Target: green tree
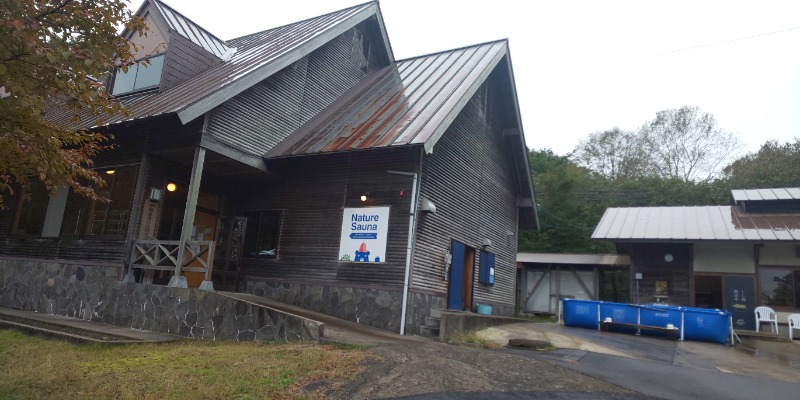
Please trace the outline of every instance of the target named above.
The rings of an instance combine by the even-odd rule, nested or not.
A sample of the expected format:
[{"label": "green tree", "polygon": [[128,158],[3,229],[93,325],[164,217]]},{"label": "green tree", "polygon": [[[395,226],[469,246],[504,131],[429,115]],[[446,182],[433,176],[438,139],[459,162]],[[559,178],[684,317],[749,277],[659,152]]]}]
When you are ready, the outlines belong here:
[{"label": "green tree", "polygon": [[762,145],[757,152],[746,155],[727,166],[724,171],[728,186],[735,189],[769,188],[784,187],[800,187],[800,137],[782,144],[777,141],[769,141]]},{"label": "green tree", "polygon": [[652,162],[650,153],[647,151],[646,144],[641,135],[636,132],[624,131],[616,127],[610,130],[590,134],[588,138],[580,141],[572,155],[572,159],[579,165],[589,169],[611,180],[630,179],[646,176],[652,173]]},{"label": "green tree", "polygon": [[[3,99],[0,103],[0,207],[5,195],[12,194],[16,185],[27,187],[31,178],[39,179],[51,192],[60,184],[67,183],[77,192],[94,199],[100,198],[93,188],[103,180],[92,168],[92,158],[107,146],[107,137],[96,131],[72,129],[82,121],[87,126],[101,126],[105,116],[122,111],[121,105],[109,97],[98,78],[120,65],[124,70],[133,61],[136,48],[119,34],[120,26],[144,35],[145,23],[129,11],[124,0],[0,0],[0,95]],[[71,119],[59,118],[59,115],[72,115]]]},{"label": "green tree", "polygon": [[597,185],[596,180],[603,179],[595,176],[588,170],[575,164],[568,156],[558,156],[548,149],[529,151],[529,159],[537,195],[537,207],[541,228],[538,232],[531,230],[521,230],[520,235],[519,251],[542,252],[607,252],[611,250],[609,245],[592,241],[591,235],[604,209],[599,203],[586,201],[584,194],[591,188]]},{"label": "green tree", "polygon": [[639,132],[650,152],[653,167],[661,177],[669,179],[681,179],[685,181],[710,181],[719,176],[723,167],[735,159],[744,146],[737,136],[718,127],[717,122],[713,115],[702,111],[697,107],[684,106],[678,109],[670,109],[657,112],[656,118],[643,125]]}]

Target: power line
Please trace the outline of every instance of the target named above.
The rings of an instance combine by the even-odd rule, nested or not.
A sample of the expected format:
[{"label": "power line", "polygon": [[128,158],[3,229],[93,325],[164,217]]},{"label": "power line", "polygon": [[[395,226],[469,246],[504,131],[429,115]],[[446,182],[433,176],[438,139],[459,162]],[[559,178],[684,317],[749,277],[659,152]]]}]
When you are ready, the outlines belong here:
[{"label": "power line", "polygon": [[771,35],[791,31],[796,29],[800,29],[800,26],[794,27],[776,31],[760,34],[739,38],[728,40],[707,44],[675,50],[654,54],[642,57],[643,58],[655,57],[670,54],[686,51],[729,43],[750,39]]}]

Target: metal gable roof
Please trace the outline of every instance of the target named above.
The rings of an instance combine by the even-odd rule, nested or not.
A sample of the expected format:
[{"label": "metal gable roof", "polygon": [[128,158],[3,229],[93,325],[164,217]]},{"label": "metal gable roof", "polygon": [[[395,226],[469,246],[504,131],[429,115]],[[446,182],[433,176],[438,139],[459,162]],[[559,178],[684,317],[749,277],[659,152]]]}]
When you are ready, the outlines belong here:
[{"label": "metal gable roof", "polygon": [[742,212],[740,208],[733,206],[704,206],[700,207],[651,207],[629,208],[608,208],[592,235],[592,239],[620,241],[693,241],[709,240],[726,241],[800,241],[800,214],[767,214]]},{"label": "metal gable roof", "polygon": [[[117,114],[104,119],[103,125],[110,125],[121,122],[146,118],[167,114],[176,113],[184,124],[204,114],[220,104],[295,62],[320,47],[333,38],[347,31],[368,18],[379,15],[378,2],[370,2],[291,24],[228,41],[229,47],[238,47],[236,53],[228,60],[206,70],[166,91],[152,91],[136,93],[119,97],[119,101],[126,107],[129,115]],[[76,129],[87,129],[97,126],[97,119],[84,116],[79,124],[70,121],[71,116],[57,110],[49,110],[54,122],[70,125]],[[391,49],[388,53],[391,59]]]},{"label": "metal gable roof", "polygon": [[171,30],[185,37],[212,54],[223,60],[229,59],[236,49],[230,47],[223,41],[166,4],[159,0],[148,0],[160,13]]},{"label": "metal gable roof", "polygon": [[507,42],[503,40],[428,55],[401,61],[374,73],[354,88],[322,114],[265,154],[265,158],[273,158],[358,149],[421,144],[430,152],[438,139],[503,57],[508,54]]}]

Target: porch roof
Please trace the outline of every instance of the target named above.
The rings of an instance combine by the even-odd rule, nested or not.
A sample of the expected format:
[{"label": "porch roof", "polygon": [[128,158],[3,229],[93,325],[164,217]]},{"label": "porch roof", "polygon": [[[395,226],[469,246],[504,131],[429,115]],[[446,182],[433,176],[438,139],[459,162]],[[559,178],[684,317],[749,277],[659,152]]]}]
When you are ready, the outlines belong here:
[{"label": "porch roof", "polygon": [[516,262],[521,263],[533,263],[556,264],[587,265],[602,265],[611,266],[630,265],[630,258],[628,255],[608,254],[579,254],[557,253],[527,253],[523,252],[517,254]]}]

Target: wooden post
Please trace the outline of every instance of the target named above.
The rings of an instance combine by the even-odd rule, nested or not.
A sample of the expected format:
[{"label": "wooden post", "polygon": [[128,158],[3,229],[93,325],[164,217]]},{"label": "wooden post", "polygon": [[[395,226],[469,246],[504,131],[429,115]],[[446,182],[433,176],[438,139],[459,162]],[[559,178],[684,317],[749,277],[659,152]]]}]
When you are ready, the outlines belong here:
[{"label": "wooden post", "polygon": [[[126,236],[126,253],[132,257],[135,249],[135,241],[139,239],[136,235],[139,226],[140,218],[146,191],[145,186],[148,167],[148,156],[145,152],[141,157],[141,162],[138,168],[134,191],[133,198]],[[122,280],[124,282],[135,282],[133,273],[133,269],[131,265],[133,260],[131,258],[122,261],[128,270]]]},{"label": "wooden post", "polygon": [[196,147],[188,191],[179,244],[177,263],[174,274],[169,283],[168,287],[178,287],[187,288],[188,284],[184,276],[182,276],[181,271],[185,258],[186,248],[187,242],[191,239],[196,209],[203,169],[205,154],[205,148]]}]

